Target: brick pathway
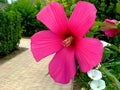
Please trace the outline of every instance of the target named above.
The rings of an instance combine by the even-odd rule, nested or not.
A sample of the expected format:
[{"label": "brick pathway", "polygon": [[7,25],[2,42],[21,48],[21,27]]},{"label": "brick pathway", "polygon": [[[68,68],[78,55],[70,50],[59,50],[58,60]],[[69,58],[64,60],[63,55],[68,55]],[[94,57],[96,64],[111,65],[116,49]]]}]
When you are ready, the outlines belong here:
[{"label": "brick pathway", "polygon": [[63,85],[56,83],[51,79],[49,75],[45,75],[49,72],[48,71],[47,67],[49,62],[53,55],[50,56],[46,58],[40,62],[39,63],[35,62],[34,58],[33,58],[29,48],[30,46],[29,47],[30,40],[28,39],[21,39],[20,47],[28,48],[27,50],[23,52],[11,59],[3,63],[0,63],[0,90],[72,90],[71,87],[72,86],[71,83],[67,84],[68,85]]}]

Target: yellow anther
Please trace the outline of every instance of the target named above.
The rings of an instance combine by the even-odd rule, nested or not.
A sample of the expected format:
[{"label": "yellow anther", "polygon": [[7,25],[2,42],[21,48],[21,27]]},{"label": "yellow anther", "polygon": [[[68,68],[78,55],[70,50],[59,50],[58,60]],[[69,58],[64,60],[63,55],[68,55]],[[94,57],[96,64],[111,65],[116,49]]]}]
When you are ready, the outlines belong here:
[{"label": "yellow anther", "polygon": [[74,38],[71,36],[69,37],[68,37],[63,41],[63,45],[66,47],[70,46],[72,43]]}]

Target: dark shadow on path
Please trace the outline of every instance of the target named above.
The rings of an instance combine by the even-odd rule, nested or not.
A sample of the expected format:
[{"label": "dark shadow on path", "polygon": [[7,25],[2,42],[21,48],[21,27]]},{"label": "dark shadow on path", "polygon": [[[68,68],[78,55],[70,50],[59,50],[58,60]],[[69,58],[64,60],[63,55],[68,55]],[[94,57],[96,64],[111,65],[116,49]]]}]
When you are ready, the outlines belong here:
[{"label": "dark shadow on path", "polygon": [[29,49],[30,48],[19,47],[19,48],[6,56],[2,57],[4,56],[0,56],[0,65],[1,65],[15,57],[20,54]]}]

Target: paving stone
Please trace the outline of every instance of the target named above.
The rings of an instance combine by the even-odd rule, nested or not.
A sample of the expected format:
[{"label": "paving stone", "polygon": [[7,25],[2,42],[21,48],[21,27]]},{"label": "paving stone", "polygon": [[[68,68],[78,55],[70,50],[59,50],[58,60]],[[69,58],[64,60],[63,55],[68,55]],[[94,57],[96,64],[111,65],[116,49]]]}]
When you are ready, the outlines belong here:
[{"label": "paving stone", "polygon": [[70,83],[66,85],[59,84],[54,82],[52,78],[48,75],[47,76],[48,70],[48,65],[50,61],[53,56],[54,55],[49,56],[37,63],[34,59],[30,51],[30,40],[28,39],[21,39],[20,43],[20,47],[28,48],[27,50],[21,53],[13,58],[9,60],[4,63],[0,64],[0,90],[72,90],[71,87],[72,86],[71,83]]}]

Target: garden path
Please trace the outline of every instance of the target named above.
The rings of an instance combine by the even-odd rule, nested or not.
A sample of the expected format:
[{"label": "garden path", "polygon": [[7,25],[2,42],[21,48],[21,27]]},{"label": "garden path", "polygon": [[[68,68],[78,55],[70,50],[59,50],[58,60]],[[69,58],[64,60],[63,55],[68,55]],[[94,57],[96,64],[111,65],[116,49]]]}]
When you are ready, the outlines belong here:
[{"label": "garden path", "polygon": [[66,85],[62,85],[54,82],[48,74],[47,76],[48,70],[48,64],[53,55],[49,56],[40,62],[39,63],[35,62],[35,61],[30,51],[30,39],[24,39],[22,38],[20,42],[20,47],[25,48],[24,52],[20,53],[12,58],[8,60],[3,63],[0,62],[0,90],[71,90],[71,83],[70,83]]}]

